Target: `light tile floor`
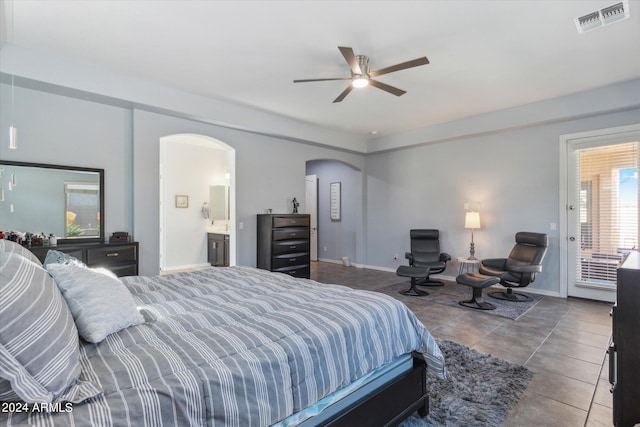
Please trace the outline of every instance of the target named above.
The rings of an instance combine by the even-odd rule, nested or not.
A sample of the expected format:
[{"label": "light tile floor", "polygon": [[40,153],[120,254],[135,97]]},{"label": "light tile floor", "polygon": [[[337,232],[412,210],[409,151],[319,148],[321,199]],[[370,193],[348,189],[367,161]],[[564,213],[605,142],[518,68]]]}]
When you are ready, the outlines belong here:
[{"label": "light tile floor", "polygon": [[[534,376],[519,402],[506,419],[502,426],[589,426],[612,426],[612,398],[609,390],[607,348],[611,331],[610,304],[569,298],[564,299],[545,296],[539,303],[516,321],[486,314],[466,308],[448,307],[414,297],[404,296],[392,290],[387,293],[404,302],[428,328],[435,337],[449,339],[518,364],[523,364],[534,372]],[[378,291],[390,284],[404,281],[393,273],[375,270],[358,268],[323,262],[313,262],[310,278],[325,283],[341,284],[354,288]]]}]

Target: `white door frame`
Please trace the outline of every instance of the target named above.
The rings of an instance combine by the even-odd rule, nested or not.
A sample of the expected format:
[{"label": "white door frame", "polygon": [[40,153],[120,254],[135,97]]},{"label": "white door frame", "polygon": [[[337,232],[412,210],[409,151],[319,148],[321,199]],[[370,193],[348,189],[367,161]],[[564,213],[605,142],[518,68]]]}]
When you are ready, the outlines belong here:
[{"label": "white door frame", "polygon": [[571,145],[582,141],[586,142],[611,141],[618,139],[626,139],[637,134],[636,138],[640,138],[640,124],[630,125],[584,132],[564,135],[560,135],[559,160],[560,171],[559,176],[559,242],[560,264],[560,296],[565,298],[569,296],[577,296],[585,298],[614,302],[616,293],[586,288],[578,290],[579,295],[575,293],[575,288],[570,291],[570,282],[575,281],[575,271],[570,271],[572,263],[571,258],[576,259],[574,255],[578,242],[570,240],[570,218],[568,212],[570,204],[577,204],[576,200],[569,200],[570,196],[569,186],[573,182],[568,175],[572,172],[569,167],[570,154],[573,150]]},{"label": "white door frame", "polygon": [[310,216],[310,257],[311,261],[318,261],[318,232],[317,228],[318,224],[318,181],[316,175],[305,175],[305,207],[306,211]]}]

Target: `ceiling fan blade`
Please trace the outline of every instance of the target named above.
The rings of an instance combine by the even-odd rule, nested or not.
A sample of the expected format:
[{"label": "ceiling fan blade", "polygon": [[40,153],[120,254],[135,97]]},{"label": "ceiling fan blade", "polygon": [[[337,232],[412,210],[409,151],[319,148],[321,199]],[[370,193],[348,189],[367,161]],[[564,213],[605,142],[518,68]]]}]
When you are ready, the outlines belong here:
[{"label": "ceiling fan blade", "polygon": [[369,84],[380,89],[395,95],[400,96],[406,93],[406,91],[397,88],[380,82],[375,80],[369,79]]},{"label": "ceiling fan blade", "polygon": [[381,75],[406,69],[418,66],[425,65],[429,64],[429,60],[425,57],[424,57],[398,64],[388,67],[370,72],[369,74],[371,77],[375,77]]},{"label": "ceiling fan blade", "polygon": [[315,82],[320,81],[326,81],[345,80],[353,80],[349,77],[344,77],[346,78],[333,78],[313,79],[309,79],[293,80],[294,83]]},{"label": "ceiling fan blade", "polygon": [[351,84],[332,102],[335,103],[340,102],[353,90],[353,86]]},{"label": "ceiling fan blade", "polygon": [[362,75],[362,70],[361,70],[352,48],[348,47],[338,47],[353,73],[358,75]]}]

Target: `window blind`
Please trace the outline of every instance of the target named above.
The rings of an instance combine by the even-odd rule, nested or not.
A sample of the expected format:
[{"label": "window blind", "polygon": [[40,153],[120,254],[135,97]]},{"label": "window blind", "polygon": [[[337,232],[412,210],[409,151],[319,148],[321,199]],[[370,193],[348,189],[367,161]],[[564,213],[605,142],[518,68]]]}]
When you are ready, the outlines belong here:
[{"label": "window blind", "polygon": [[580,248],[576,265],[578,270],[576,276],[579,281],[607,285],[616,285],[616,270],[619,263],[628,251],[638,247],[638,156],[638,142],[628,142],[602,146],[581,148],[577,150],[579,171],[575,184],[579,190],[579,229],[574,231],[579,236]]}]

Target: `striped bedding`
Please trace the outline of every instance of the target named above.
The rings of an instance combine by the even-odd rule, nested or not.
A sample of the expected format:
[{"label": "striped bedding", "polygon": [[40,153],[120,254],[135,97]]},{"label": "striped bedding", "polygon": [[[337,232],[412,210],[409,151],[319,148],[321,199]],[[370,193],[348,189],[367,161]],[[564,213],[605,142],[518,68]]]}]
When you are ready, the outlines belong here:
[{"label": "striped bedding", "polygon": [[394,299],[379,293],[359,291],[336,285],[327,285],[247,267],[208,268],[195,272],[152,277],[134,276],[122,279],[138,304],[146,322],[111,335],[99,344],[82,343],[81,354],[82,373],[80,379],[99,383],[103,393],[82,404],[57,408],[51,413],[0,412],[0,424],[15,425],[28,422],[40,425],[71,426],[98,425],[103,426],[268,426],[285,418],[401,355],[414,351],[422,352],[432,374],[444,378],[444,359],[432,336],[406,307]]}]

